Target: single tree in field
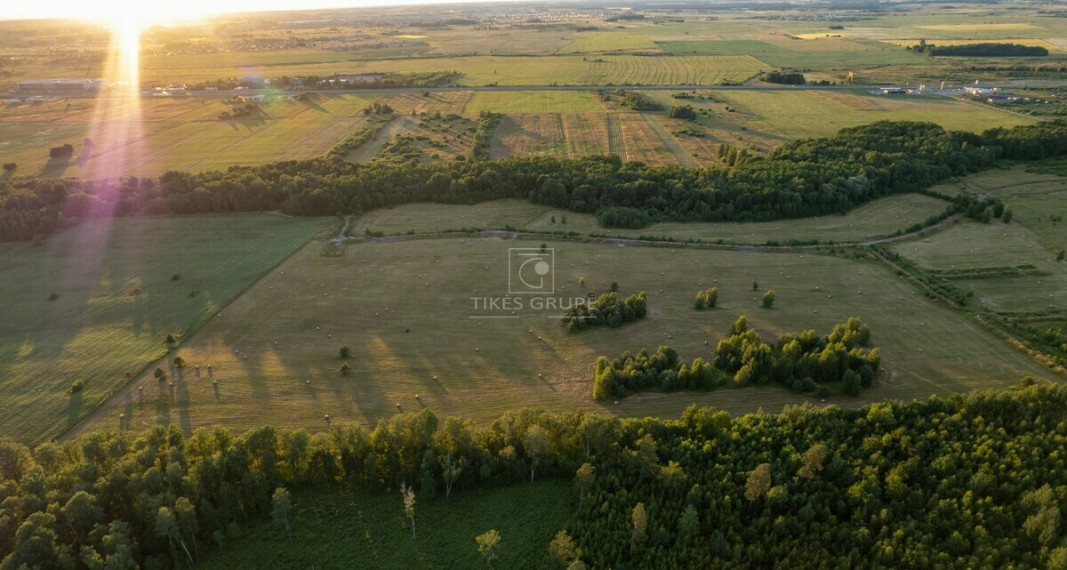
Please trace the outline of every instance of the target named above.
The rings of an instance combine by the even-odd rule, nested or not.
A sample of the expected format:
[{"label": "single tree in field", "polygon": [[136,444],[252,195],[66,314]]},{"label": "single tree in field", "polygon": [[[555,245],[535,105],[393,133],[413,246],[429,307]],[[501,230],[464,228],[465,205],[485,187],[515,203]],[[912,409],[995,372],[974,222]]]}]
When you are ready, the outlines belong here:
[{"label": "single tree in field", "polygon": [[610,285],[610,287],[611,291],[616,292],[618,291],[619,286],[617,282],[613,281],[612,281]]},{"label": "single tree in field", "polygon": [[411,522],[413,541],[416,537],[415,524],[414,518],[415,514],[416,497],[412,488],[405,483],[402,483],[401,488],[401,493],[403,498],[405,514]]},{"label": "single tree in field", "polygon": [[487,565],[491,567],[497,558],[496,549],[501,539],[500,535],[497,530],[492,529],[476,537],[479,553],[486,559]]},{"label": "single tree in field", "polygon": [[694,304],[694,308],[698,310],[703,310],[705,307],[705,292],[699,290],[695,298]]},{"label": "single tree in field", "polygon": [[773,290],[768,290],[764,295],[762,301],[763,308],[772,308],[775,300],[775,294]]},{"label": "single tree in field", "polygon": [[272,517],[276,525],[285,528],[289,542],[292,542],[291,530],[289,522],[289,514],[291,510],[291,497],[288,491],[283,487],[278,487],[273,494],[272,499],[273,504]]},{"label": "single tree in field", "polygon": [[633,522],[632,536],[631,553],[635,552],[638,545],[646,539],[647,533],[647,514],[643,502],[639,502],[634,508],[632,512],[632,524]]},{"label": "single tree in field", "polygon": [[752,286],[752,290],[755,291],[759,289],[758,282],[754,281],[753,280]]},{"label": "single tree in field", "polygon": [[339,351],[339,355],[341,359],[346,359],[350,357],[350,350],[348,346],[342,346]]},{"label": "single tree in field", "polygon": [[351,367],[348,363],[344,363],[339,367],[339,372],[343,375],[348,375],[351,371]]},{"label": "single tree in field", "polygon": [[706,308],[715,308],[717,304],[718,291],[717,287],[712,287],[706,290],[705,295],[704,303]]},{"label": "single tree in field", "polygon": [[588,488],[592,485],[594,479],[595,469],[590,463],[584,463],[577,471],[575,479],[575,483],[579,491],[580,506],[584,499],[584,494]]},{"label": "single tree in field", "polygon": [[13,173],[18,167],[17,163],[11,162],[3,164],[3,170],[8,173]]},{"label": "single tree in field", "polygon": [[531,483],[534,481],[535,469],[541,458],[547,450],[548,444],[548,437],[544,429],[537,425],[533,425],[528,428],[527,433],[523,441],[523,446],[530,461],[530,479]]},{"label": "single tree in field", "polygon": [[185,364],[184,360],[182,357],[178,356],[173,359],[173,364],[175,368],[179,369],[184,368]]}]

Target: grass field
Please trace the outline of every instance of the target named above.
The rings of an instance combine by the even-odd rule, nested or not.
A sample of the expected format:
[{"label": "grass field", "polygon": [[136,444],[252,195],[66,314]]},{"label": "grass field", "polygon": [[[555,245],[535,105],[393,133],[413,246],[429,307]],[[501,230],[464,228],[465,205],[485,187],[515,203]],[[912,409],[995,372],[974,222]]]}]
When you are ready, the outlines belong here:
[{"label": "grass field", "polygon": [[413,541],[399,492],[301,492],[294,495],[292,521],[293,542],[287,543],[283,530],[266,521],[243,530],[241,537],[227,542],[223,551],[214,551],[198,565],[204,569],[263,568],[352,568],[355,560],[364,568],[397,569],[432,569],[479,568],[486,563],[478,552],[475,537],[491,529],[500,532],[497,567],[532,569],[548,568],[548,545],[556,533],[570,523],[574,492],[571,483],[555,480],[498,488],[456,490],[447,502],[442,494],[431,501],[417,496],[415,520],[417,539]]},{"label": "grass field", "polygon": [[[119,175],[157,175],[168,170],[200,171],[225,168],[235,165],[252,165],[287,159],[310,158],[322,154],[366,122],[362,110],[376,95],[319,95],[306,102],[280,101],[263,104],[261,115],[234,120],[219,120],[219,114],[231,108],[217,99],[182,98],[150,99],[141,102],[141,119],[120,99],[98,98],[94,109],[92,100],[58,100],[39,106],[17,106],[0,109],[0,147],[4,160],[16,162],[23,173],[50,176],[77,176],[95,178]],[[75,158],[68,164],[49,163],[48,149],[65,143],[75,145]],[[95,142],[92,156],[87,160],[78,160],[86,136]]]},{"label": "grass field", "polygon": [[906,120],[932,122],[939,124],[947,129],[980,132],[995,126],[1013,126],[1035,122],[1030,118],[945,97],[931,96],[878,96],[857,92],[829,92],[807,91],[784,92],[729,91],[716,94],[737,110],[720,117],[753,131],[789,139],[830,135],[845,127],[866,124],[881,120]]},{"label": "grass field", "polygon": [[[328,224],[321,219],[294,219],[265,215],[211,216],[127,219],[88,222],[45,240],[44,245],[4,244],[0,250],[0,306],[4,306],[0,331],[0,434],[28,441],[40,441],[60,434],[121,386],[125,372],[133,373],[165,353],[164,337],[194,329]],[[66,393],[76,379],[86,383],[83,391],[70,396]]]},{"label": "grass field", "polygon": [[566,156],[572,158],[609,153],[609,138],[607,122],[604,113],[564,113],[560,115],[566,148]]},{"label": "grass field", "polygon": [[575,39],[558,50],[558,54],[616,52],[622,51],[659,52],[660,48],[646,35],[617,32],[597,32],[593,33],[584,33],[576,35]]},{"label": "grass field", "polygon": [[656,43],[667,53],[678,55],[718,55],[725,56],[750,55],[771,66],[807,69],[823,67],[845,68],[861,66],[892,65],[916,65],[928,62],[923,56],[901,49],[874,42],[858,41],[842,38],[828,38],[817,40],[783,39],[761,40],[691,41],[662,41]]},{"label": "grass field", "polygon": [[464,107],[463,113],[477,115],[483,111],[511,114],[555,113],[568,112],[572,113],[603,112],[603,108],[589,92],[569,91],[520,91],[508,92],[492,91],[475,93]]},{"label": "grass field", "polygon": [[1067,212],[1067,179],[1045,174],[1031,174],[1015,168],[1008,170],[997,170],[966,177],[953,185],[959,190],[1001,197],[1013,212],[1012,222],[1007,225],[996,219],[987,225],[969,221],[922,240],[905,242],[894,247],[896,251],[924,268],[939,270],[1005,267],[1031,264],[1043,275],[957,280],[956,284],[974,291],[976,299],[991,311],[1012,313],[1041,311],[1053,308],[1061,310],[1067,309],[1067,264],[1056,260],[1056,253],[1067,246],[1067,226],[1056,218],[1056,213]]},{"label": "grass field", "polygon": [[847,214],[771,222],[745,223],[661,223],[637,230],[599,227],[593,215],[569,212],[532,204],[524,200],[501,200],[468,206],[454,205],[411,204],[371,212],[357,219],[353,225],[359,235],[365,230],[380,231],[386,234],[402,234],[412,230],[418,233],[430,233],[467,228],[494,229],[513,228],[532,231],[573,231],[583,235],[590,234],[635,238],[642,235],[670,238],[681,241],[696,239],[714,242],[722,239],[724,243],[761,245],[773,240],[784,243],[791,239],[806,241],[815,239],[840,243],[863,241],[889,235],[944,211],[946,202],[914,193],[886,197],[854,209]]},{"label": "grass field", "polygon": [[[630,415],[676,416],[690,403],[717,405],[732,412],[780,409],[784,404],[813,401],[776,387],[628,397],[618,405],[595,403],[589,397],[590,374],[596,356],[670,343],[685,358],[710,357],[713,346],[739,314],[747,314],[751,325],[768,336],[812,327],[824,334],[831,325],[855,314],[869,323],[882,354],[885,377],[861,398],[834,397],[831,402],[846,405],[886,398],[911,398],[987,386],[1007,386],[1026,374],[1049,377],[1041,367],[961,316],[925,298],[880,265],[817,255],[652,248],[572,243],[554,243],[556,294],[564,297],[605,290],[609,281],[619,281],[623,293],[646,290],[650,298],[650,318],[618,329],[569,334],[558,323],[559,310],[480,310],[471,297],[506,295],[508,247],[536,247],[542,242],[470,238],[402,241],[387,240],[349,245],[341,257],[322,256],[322,244],[310,244],[247,291],[175,351],[189,363],[202,366],[197,374],[187,371],[170,386],[142,374],[80,425],[80,430],[120,426],[135,430],[159,422],[177,424],[186,430],[215,424],[241,429],[263,424],[326,428],[322,417],[370,424],[398,412],[430,408],[484,422],[513,407],[540,405],[557,410],[580,408]],[[720,309],[696,314],[690,304],[695,290],[718,285]],[[759,309],[759,293],[750,291],[753,280],[779,296],[774,310]],[[351,375],[340,375],[339,347],[349,346]]]}]

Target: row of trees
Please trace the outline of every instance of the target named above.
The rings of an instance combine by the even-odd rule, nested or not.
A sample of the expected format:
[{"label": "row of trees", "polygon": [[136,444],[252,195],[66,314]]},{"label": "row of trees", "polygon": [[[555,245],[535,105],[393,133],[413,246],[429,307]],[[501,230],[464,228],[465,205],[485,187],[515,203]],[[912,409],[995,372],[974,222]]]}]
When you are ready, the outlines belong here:
[{"label": "row of trees", "polygon": [[[838,213],[890,193],[921,191],[944,179],[987,168],[1000,156],[1016,160],[1039,159],[1067,154],[1067,121],[1054,121],[988,132],[983,135],[947,131],[931,123],[883,122],[843,130],[833,137],[789,142],[763,157],[737,151],[727,168],[650,167],[608,155],[570,160],[540,157],[421,164],[416,161],[379,161],[354,165],[333,154],[306,161],[284,161],[265,165],[199,173],[169,171],[160,177],[94,181],[11,178],[0,184],[0,240],[27,239],[77,222],[83,216],[282,210],[285,214],[313,216],[351,214],[412,202],[473,203],[502,198],[519,198],[576,212],[608,212],[602,223],[631,226],[663,221],[760,221]],[[485,158],[485,146],[476,144],[478,158]]]},{"label": "row of trees", "polygon": [[390,494],[403,487],[422,504],[478,486],[514,484],[537,477],[575,477],[574,522],[552,543],[552,552],[594,568],[827,566],[944,567],[1061,567],[1067,560],[1062,528],[1067,466],[1060,453],[1067,430],[1067,387],[1034,385],[1011,391],[983,392],[905,403],[881,402],[857,409],[791,407],[776,415],[758,413],[735,418],[712,408],[689,408],[679,420],[629,419],[579,412],[552,414],[535,409],[509,412],[481,430],[455,418],[438,419],[430,410],[385,419],[373,430],[342,424],[318,434],[262,428],[237,436],[224,429],[199,429],[186,438],[176,427],[156,427],[137,437],[126,433],[87,433],[68,443],[45,443],[32,450],[9,441],[0,444],[0,568],[169,568],[202,558],[224,545],[250,521],[273,516],[280,527],[289,525],[288,489],[370,487]]},{"label": "row of trees", "polygon": [[778,382],[798,392],[820,390],[824,396],[829,392],[825,385],[838,386],[846,393],[856,396],[862,387],[871,386],[878,369],[881,357],[877,348],[865,349],[870,339],[870,330],[860,319],[853,317],[835,326],[828,335],[819,338],[812,329],[798,334],[788,333],[779,338],[775,345],[764,343],[757,332],[749,328],[746,317],[742,315],[730,326],[729,335],[718,342],[714,359],[709,363],[698,357],[691,364],[680,361],[676,349],[662,345],[653,355],[644,350],[635,355],[627,352],[612,361],[601,355],[595,364],[593,382],[593,399],[600,400],[623,397],[635,392],[652,389],[668,392],[680,389],[713,389],[727,385],[740,386]]}]

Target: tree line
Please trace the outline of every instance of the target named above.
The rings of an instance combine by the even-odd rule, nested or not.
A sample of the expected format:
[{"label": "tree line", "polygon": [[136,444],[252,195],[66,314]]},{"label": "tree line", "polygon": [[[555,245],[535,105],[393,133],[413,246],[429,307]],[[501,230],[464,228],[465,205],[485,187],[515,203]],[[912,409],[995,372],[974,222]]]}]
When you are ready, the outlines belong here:
[{"label": "tree line", "polygon": [[[415,160],[350,164],[334,154],[312,159],[197,173],[170,171],[156,178],[137,177],[103,180],[9,178],[0,185],[0,240],[24,240],[72,225],[86,217],[176,213],[275,211],[301,216],[352,214],[413,202],[469,204],[503,198],[524,198],[536,203],[583,213],[602,213],[602,223],[627,227],[658,222],[767,221],[838,213],[888,194],[921,191],[949,177],[962,175],[990,167],[1001,157],[1016,160],[1035,160],[1067,154],[1067,121],[1060,120],[1009,129],[994,129],[982,135],[948,131],[929,123],[883,122],[846,129],[831,137],[793,141],[761,157],[737,151],[728,167],[689,169],[675,166],[651,167],[638,162],[623,163],[616,155],[572,159],[537,157],[421,164]],[[484,144],[473,156],[484,158]]]},{"label": "tree line", "polygon": [[590,327],[607,325],[612,328],[619,328],[622,324],[644,318],[647,314],[647,294],[643,291],[629,296],[621,300],[615,290],[601,295],[593,303],[576,303],[566,309],[560,323],[569,331],[573,332]]},{"label": "tree line", "polygon": [[482,486],[519,484],[536,477],[573,478],[575,516],[564,537],[571,554],[594,568],[828,566],[1062,567],[1067,560],[1062,528],[1067,468],[1059,453],[1067,430],[1067,387],[1028,383],[1015,390],[977,392],[908,403],[882,402],[859,408],[791,406],[778,415],[755,413],[734,418],[717,409],[691,407],[677,420],[622,418],[578,411],[556,414],[530,409],[508,412],[484,428],[425,410],[384,419],[373,429],[339,424],[320,434],[263,427],[238,435],[221,428],[197,430],[185,437],[176,426],[157,426],[144,433],[92,432],[66,443],[44,443],[32,449],[6,440],[0,446],[0,568],[169,568],[202,558],[239,536],[242,527],[271,515],[287,528],[295,523],[285,488],[369,488],[392,494],[399,488],[417,491],[420,504]]}]

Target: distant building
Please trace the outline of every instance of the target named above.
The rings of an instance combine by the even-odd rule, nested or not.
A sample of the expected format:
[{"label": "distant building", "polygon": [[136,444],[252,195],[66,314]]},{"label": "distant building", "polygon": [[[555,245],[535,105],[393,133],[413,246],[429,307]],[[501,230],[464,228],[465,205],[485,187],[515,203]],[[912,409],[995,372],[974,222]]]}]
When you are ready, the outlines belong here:
[{"label": "distant building", "polygon": [[59,95],[82,95],[93,94],[107,87],[108,83],[103,79],[82,79],[60,78],[58,79],[41,79],[21,81],[16,84],[16,90],[20,93]]},{"label": "distant building", "polygon": [[908,91],[906,88],[896,87],[884,87],[880,89],[881,94],[886,95],[904,95],[908,93]]}]

